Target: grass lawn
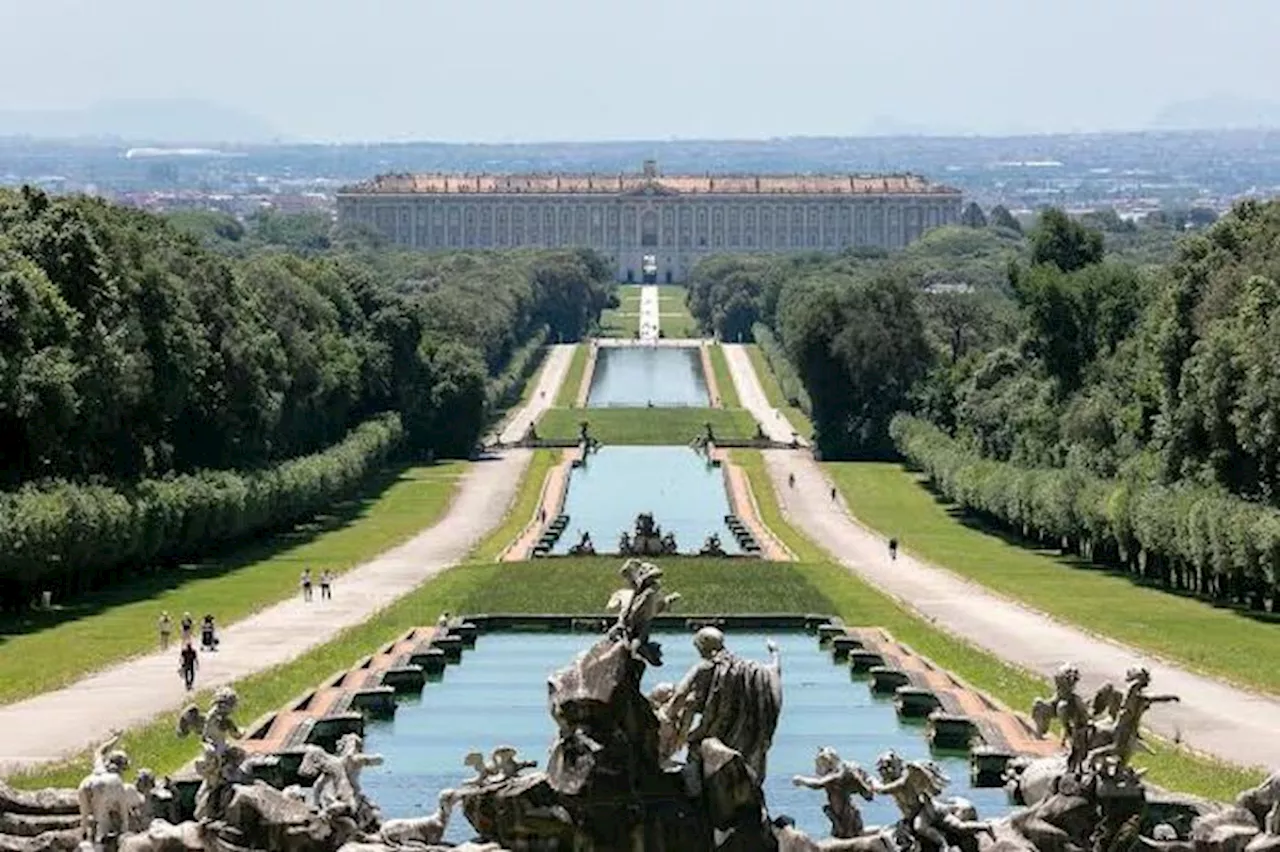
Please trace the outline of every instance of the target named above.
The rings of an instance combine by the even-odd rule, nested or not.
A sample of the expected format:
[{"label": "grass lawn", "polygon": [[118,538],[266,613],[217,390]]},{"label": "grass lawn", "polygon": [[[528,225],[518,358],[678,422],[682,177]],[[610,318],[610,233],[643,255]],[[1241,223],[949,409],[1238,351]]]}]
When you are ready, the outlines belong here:
[{"label": "grass lawn", "polygon": [[709,347],[709,356],[722,406],[728,409],[735,409],[741,406],[740,400],[727,363],[726,357],[723,350],[718,343]]},{"label": "grass lawn", "polygon": [[576,404],[578,392],[585,372],[590,345],[586,343],[580,343],[575,346],[570,363],[556,397],[555,404],[560,407],[572,408]]},{"label": "grass lawn", "polygon": [[746,348],[751,363],[768,401],[775,408],[782,412],[794,430],[803,437],[808,438],[814,434],[813,424],[803,410],[788,403],[780,387],[776,378],[762,352],[757,344],[748,344]]},{"label": "grass lawn", "polygon": [[588,420],[590,434],[604,444],[647,445],[684,445],[705,434],[705,423],[710,422],[716,436],[726,439],[749,439],[756,436],[757,423],[749,413],[740,409],[685,408],[607,408],[573,409],[556,407],[547,411],[537,425],[538,436],[548,439],[576,439],[580,433],[580,421]]},{"label": "grass lawn", "polygon": [[209,611],[225,626],[295,593],[300,572],[306,566],[315,576],[326,570],[339,574],[412,537],[444,515],[467,463],[447,462],[436,465],[396,469],[372,481],[360,497],[335,507],[331,513],[263,542],[243,547],[220,558],[178,566],[76,601],[51,613],[32,612],[0,622],[0,702],[7,703],[67,685],[83,675],[157,648],[156,619],[166,609],[176,622],[186,610],[198,618]]},{"label": "grass lawn", "polygon": [[542,488],[547,475],[561,457],[560,450],[535,450],[529,464],[525,469],[517,492],[501,525],[491,532],[469,555],[468,561],[479,562],[492,562],[498,559],[502,553],[520,534],[533,517],[542,493]]},{"label": "grass lawn", "polygon": [[1280,625],[1257,621],[1243,614],[1194,599],[1137,585],[1121,574],[1092,568],[1082,561],[1029,546],[975,526],[951,506],[934,498],[916,475],[893,463],[830,463],[826,466],[857,517],[886,535],[896,536],[908,551],[1060,619],[1206,673],[1264,691],[1280,694]]}]

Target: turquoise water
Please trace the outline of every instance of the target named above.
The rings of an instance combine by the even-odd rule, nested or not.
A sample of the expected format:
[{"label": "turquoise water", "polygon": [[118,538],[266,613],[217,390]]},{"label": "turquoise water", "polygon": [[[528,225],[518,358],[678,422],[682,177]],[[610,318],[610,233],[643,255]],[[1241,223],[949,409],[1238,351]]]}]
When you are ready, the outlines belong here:
[{"label": "turquoise water", "polygon": [[712,532],[719,534],[724,551],[737,554],[741,548],[722,520],[730,510],[722,469],[708,466],[704,458],[689,447],[635,446],[607,446],[589,456],[585,465],[571,471],[564,511],[570,518],[569,525],[552,552],[562,554],[578,542],[583,532],[589,532],[598,552],[616,552],[621,531],[632,532],[637,514],[650,511],[663,531],[673,531],[680,552],[697,553]]},{"label": "turquoise water", "polygon": [[[546,678],[599,638],[588,634],[496,633],[480,636],[476,650],[467,652],[462,665],[450,667],[442,682],[428,684],[420,698],[403,699],[393,720],[367,722],[365,750],[383,755],[387,762],[362,773],[363,786],[388,818],[416,816],[434,811],[439,789],[457,785],[474,774],[461,763],[467,752],[508,745],[518,748],[521,758],[545,763],[555,729],[547,708]],[[827,836],[829,825],[821,810],[826,795],[792,786],[793,774],[813,774],[813,755],[825,744],[872,772],[877,755],[891,748],[908,760],[930,757],[922,725],[906,726],[898,720],[891,701],[872,697],[867,683],[851,681],[847,667],[834,664],[810,634],[774,634],[782,655],[783,709],[769,758],[765,787],[771,815],[789,814],[813,836]],[[996,817],[1011,810],[1002,789],[970,789],[967,759],[956,757],[934,757],[953,782],[946,794],[963,796],[974,802],[981,817]],[[665,666],[646,672],[645,689],[663,681],[678,682],[695,660],[690,633],[661,635]],[[728,647],[742,657],[766,660],[765,633],[729,632]],[[898,814],[889,798],[860,803],[867,825],[896,821]],[[447,839],[458,843],[473,836],[469,822],[456,810]]]},{"label": "turquoise water", "polygon": [[698,348],[636,346],[632,347],[599,347],[587,402],[588,407],[645,407],[651,405],[658,407],[708,407],[709,397]]}]

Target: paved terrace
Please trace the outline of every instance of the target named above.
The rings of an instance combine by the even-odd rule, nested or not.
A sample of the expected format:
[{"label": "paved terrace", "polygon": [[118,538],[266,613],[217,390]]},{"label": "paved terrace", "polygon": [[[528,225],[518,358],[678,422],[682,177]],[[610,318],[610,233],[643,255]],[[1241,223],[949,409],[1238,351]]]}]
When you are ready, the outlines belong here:
[{"label": "paved terrace", "polygon": [[[201,655],[197,686],[202,689],[219,686],[286,662],[327,641],[346,628],[357,625],[436,574],[460,562],[479,541],[503,520],[531,457],[530,450],[509,449],[474,463],[459,485],[452,504],[440,521],[408,541],[335,579],[333,599],[305,604],[296,596],[222,629],[220,651]],[[149,654],[103,670],[63,688],[0,708],[0,772],[67,757],[101,742],[111,730],[133,727],[167,711],[176,712],[189,698],[177,673],[176,650]],[[529,405],[513,417],[504,435],[512,433],[551,404],[564,377],[571,347],[557,347],[548,355]]]},{"label": "paved terrace", "polygon": [[[808,452],[769,450],[763,454],[784,515],[807,535],[837,556],[840,563],[873,585],[903,601],[940,627],[1005,660],[1049,678],[1067,660],[1079,665],[1084,689],[1092,690],[1105,681],[1122,683],[1126,669],[1143,664],[1151,671],[1155,692],[1180,694],[1182,702],[1154,708],[1146,718],[1152,731],[1239,765],[1280,768],[1280,700],[1236,688],[1142,654],[1130,648],[1057,621],[1044,614],[997,595],[942,568],[923,562],[900,550],[897,561],[889,560],[886,539],[855,521],[842,500],[831,501],[832,483]],[[748,358],[740,346],[724,347],[742,403],[769,429],[776,418],[762,393]],[[796,487],[788,488],[788,475],[795,473]]]}]

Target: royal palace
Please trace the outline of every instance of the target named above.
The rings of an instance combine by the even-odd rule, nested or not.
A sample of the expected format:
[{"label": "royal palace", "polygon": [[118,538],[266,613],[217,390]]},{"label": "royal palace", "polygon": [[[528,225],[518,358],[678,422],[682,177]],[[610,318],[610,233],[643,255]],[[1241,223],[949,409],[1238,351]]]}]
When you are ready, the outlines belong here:
[{"label": "royal palace", "polygon": [[682,281],[700,258],[715,254],[815,251],[837,252],[850,247],[900,248],[936,226],[957,223],[961,209],[961,192],[912,175],[840,176],[782,175],[662,175],[651,160],[637,173],[610,175],[471,175],[449,174],[385,175],[338,192],[338,223],[369,226],[395,244],[427,250],[440,249],[534,247],[590,247],[610,259],[620,280]]}]

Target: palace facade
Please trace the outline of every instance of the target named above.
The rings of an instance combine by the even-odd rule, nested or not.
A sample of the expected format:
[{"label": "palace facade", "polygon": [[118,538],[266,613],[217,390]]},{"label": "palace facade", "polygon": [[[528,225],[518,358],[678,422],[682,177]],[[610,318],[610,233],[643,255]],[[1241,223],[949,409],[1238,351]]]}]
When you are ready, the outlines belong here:
[{"label": "palace facade", "polygon": [[617,175],[385,175],[341,190],[337,196],[339,224],[368,225],[394,244],[425,250],[536,247],[589,247],[614,263],[619,280],[682,281],[700,258],[715,254],[815,251],[836,252],[852,247],[900,248],[932,228],[960,221],[961,192],[912,175],[857,176],[759,175],[664,176],[650,160],[641,172]]}]

